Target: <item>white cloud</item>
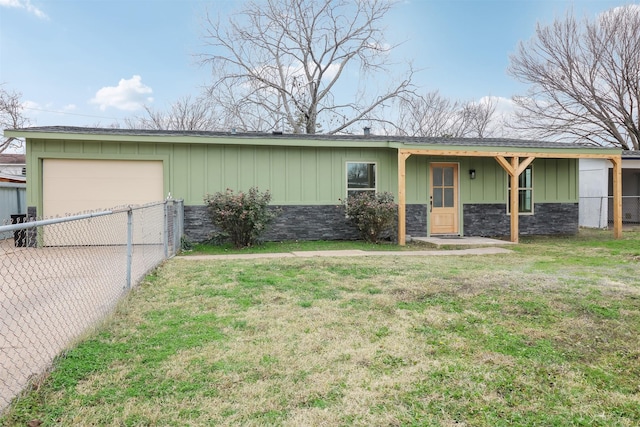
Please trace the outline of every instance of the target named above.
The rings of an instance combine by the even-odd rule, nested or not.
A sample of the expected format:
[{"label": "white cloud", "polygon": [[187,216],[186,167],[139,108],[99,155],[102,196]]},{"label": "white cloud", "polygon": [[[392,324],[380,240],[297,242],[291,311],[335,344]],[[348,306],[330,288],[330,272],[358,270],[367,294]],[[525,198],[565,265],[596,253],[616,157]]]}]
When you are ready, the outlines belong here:
[{"label": "white cloud", "polygon": [[479,99],[478,103],[486,103],[484,104],[493,103],[496,105],[495,113],[498,115],[506,115],[510,116],[514,114],[516,107],[512,99],[507,98],[498,96],[486,96]]},{"label": "white cloud", "polygon": [[323,76],[324,81],[329,81],[335,78],[342,65],[341,63],[333,63],[328,66],[328,67]]},{"label": "white cloud", "polygon": [[36,102],[27,100],[23,102],[22,105],[24,109],[35,110],[39,110],[42,108],[41,105]]},{"label": "white cloud", "polygon": [[37,102],[29,100],[27,100],[22,103],[23,108],[30,111],[29,115],[36,115],[42,113],[54,113],[63,114],[71,112],[76,110],[77,106],[74,104],[69,104],[64,106],[60,108],[55,106],[52,102],[43,105]]},{"label": "white cloud", "polygon": [[121,79],[117,86],[110,86],[104,87],[97,91],[96,95],[89,102],[99,105],[100,110],[104,111],[109,107],[113,107],[121,110],[134,111],[142,108],[145,103],[153,102],[153,97],[149,96],[153,92],[152,88],[143,84],[139,75],[134,75],[130,80]]},{"label": "white cloud", "polygon": [[41,19],[49,19],[47,15],[39,8],[31,3],[31,0],[0,0],[0,7],[16,8],[23,9]]}]

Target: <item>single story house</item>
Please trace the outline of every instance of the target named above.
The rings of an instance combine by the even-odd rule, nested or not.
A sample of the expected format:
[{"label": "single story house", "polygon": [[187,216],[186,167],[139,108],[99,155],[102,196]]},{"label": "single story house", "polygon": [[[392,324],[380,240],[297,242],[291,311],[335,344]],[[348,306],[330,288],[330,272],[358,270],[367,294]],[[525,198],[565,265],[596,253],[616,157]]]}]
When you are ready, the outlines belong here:
[{"label": "single story house", "polygon": [[[13,215],[24,214],[26,210],[25,202],[26,198],[26,182],[25,155],[16,153],[0,153],[0,225],[8,223],[12,221]],[[8,237],[11,233],[0,233],[0,240]]]},{"label": "single story house", "polygon": [[[0,225],[5,225],[14,221],[16,215],[22,215],[26,213],[26,177],[0,173]],[[9,232],[0,233],[0,240],[12,236]]]},{"label": "single story house", "polygon": [[25,155],[18,153],[0,153],[0,175],[5,176],[17,176],[24,177],[26,174],[26,170]]},{"label": "single story house", "polygon": [[[580,196],[580,210],[579,221],[581,227],[605,228],[614,221],[613,208],[613,169],[611,163],[603,159],[595,158],[591,159],[581,159],[579,164],[580,178],[579,192]],[[621,172],[622,176],[622,224],[640,224],[640,151],[632,151],[624,150],[622,154]]]},{"label": "single story house", "polygon": [[[621,150],[617,149],[549,142],[501,139],[417,138],[370,135],[314,135],[218,132],[109,129],[66,127],[34,127],[6,131],[4,135],[26,138],[28,215],[44,217],[135,203],[144,203],[171,197],[185,200],[185,234],[195,241],[206,239],[211,230],[203,200],[205,195],[227,189],[246,190],[253,186],[272,192],[272,203],[283,210],[267,237],[272,240],[353,238],[357,235],[339,207],[340,200],[357,191],[392,192],[398,203],[398,244],[405,244],[406,236],[452,235],[459,236],[508,236],[516,243],[520,234],[570,234],[578,231],[579,174],[577,161],[582,158],[606,159],[613,164],[615,211],[619,216]],[[615,221],[614,233],[621,236],[621,222]]]}]

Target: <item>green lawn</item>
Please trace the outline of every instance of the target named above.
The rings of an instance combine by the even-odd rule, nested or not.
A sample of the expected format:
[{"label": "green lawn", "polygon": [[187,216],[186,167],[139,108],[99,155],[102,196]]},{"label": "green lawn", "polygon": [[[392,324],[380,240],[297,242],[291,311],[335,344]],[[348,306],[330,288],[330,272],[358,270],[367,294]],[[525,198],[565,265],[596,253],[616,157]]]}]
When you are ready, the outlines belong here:
[{"label": "green lawn", "polygon": [[429,257],[372,256],[368,257],[265,260],[201,261],[178,258],[168,261],[135,290],[102,329],[56,360],[55,369],[9,408],[0,424],[20,427],[37,418],[47,425],[201,426],[215,425],[366,426],[635,426],[640,425],[640,232],[626,232],[624,240],[613,240],[607,232],[586,232],[575,238],[523,238],[510,255]]}]

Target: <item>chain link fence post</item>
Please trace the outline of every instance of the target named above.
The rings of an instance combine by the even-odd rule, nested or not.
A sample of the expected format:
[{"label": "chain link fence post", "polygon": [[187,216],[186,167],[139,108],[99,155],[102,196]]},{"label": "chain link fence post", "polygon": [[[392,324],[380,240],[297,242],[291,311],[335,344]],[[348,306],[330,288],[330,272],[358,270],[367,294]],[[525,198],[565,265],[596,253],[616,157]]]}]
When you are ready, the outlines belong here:
[{"label": "chain link fence post", "polygon": [[127,212],[127,250],[126,273],[126,289],[131,289],[132,262],[133,260],[133,212],[130,206]]},{"label": "chain link fence post", "polygon": [[163,212],[163,234],[164,254],[165,258],[169,258],[169,211],[168,213],[169,205],[169,199],[164,201]]}]

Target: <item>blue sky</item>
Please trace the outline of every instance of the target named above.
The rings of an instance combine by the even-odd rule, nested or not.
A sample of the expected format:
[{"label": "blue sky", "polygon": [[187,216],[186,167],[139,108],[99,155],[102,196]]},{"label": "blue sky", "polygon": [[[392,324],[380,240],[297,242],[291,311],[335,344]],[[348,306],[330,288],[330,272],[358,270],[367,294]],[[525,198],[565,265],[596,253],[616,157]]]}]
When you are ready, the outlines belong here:
[{"label": "blue sky", "polygon": [[[196,54],[207,53],[202,37],[205,12],[223,16],[233,10],[240,0],[0,0],[0,81],[6,89],[22,92],[27,107],[25,113],[35,125],[107,126],[125,117],[142,114],[142,105],[146,103],[155,109],[163,110],[182,95],[197,95],[200,87],[208,81],[208,69],[198,65]],[[510,54],[514,52],[519,41],[529,40],[534,34],[536,22],[549,23],[572,8],[576,16],[590,18],[603,11],[632,2],[603,0],[405,0],[396,5],[386,22],[389,42],[404,42],[394,54],[398,64],[410,60],[420,71],[413,80],[424,92],[438,90],[446,97],[461,100],[478,100],[488,95],[506,99],[523,92],[527,89],[506,74]]]}]

